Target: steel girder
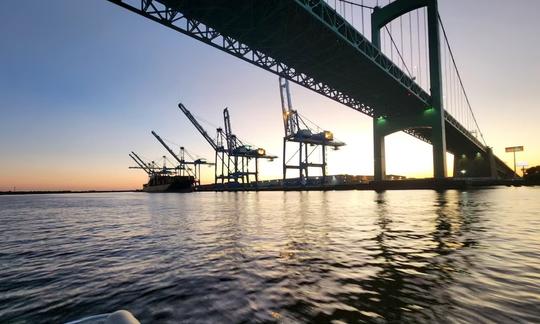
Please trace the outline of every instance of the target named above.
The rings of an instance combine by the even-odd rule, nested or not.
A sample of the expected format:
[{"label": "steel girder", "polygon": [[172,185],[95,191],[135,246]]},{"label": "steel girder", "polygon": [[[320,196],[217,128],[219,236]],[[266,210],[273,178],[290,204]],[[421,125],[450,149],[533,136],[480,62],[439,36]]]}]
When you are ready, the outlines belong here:
[{"label": "steel girder", "polygon": [[[327,85],[323,82],[293,68],[258,50],[251,48],[247,45],[231,37],[222,34],[218,31],[192,18],[184,16],[181,12],[163,4],[164,0],[107,0],[113,3],[177,31],[223,51],[275,74],[282,76],[298,84],[338,102],[372,117],[378,117],[373,107],[367,105],[350,95]],[[369,58],[378,66],[384,70],[420,100],[428,105],[431,97],[418,85],[368,40],[342,17],[322,0],[290,0],[294,1],[335,32],[341,39],[346,41],[362,54]],[[445,121],[451,125],[466,137],[480,150],[485,151],[485,146],[453,117],[446,111]],[[430,144],[429,136],[421,129],[406,129],[405,132]]]},{"label": "steel girder", "polygon": [[[378,117],[374,109],[348,94],[342,92],[304,73],[296,70],[260,51],[253,49],[233,38],[222,34],[218,31],[194,19],[187,17],[180,12],[155,0],[107,0],[179,32],[189,36],[278,75],[282,76],[298,84],[358,111],[372,117]],[[323,23],[333,30],[344,40],[354,47],[361,53],[369,58],[412,93],[429,106],[430,97],[427,93],[369,41],[333,9],[322,0],[294,0]],[[446,120],[482,149],[485,147],[453,117],[446,113]],[[420,131],[413,129],[406,129],[405,132],[430,144],[430,139]]]},{"label": "steel girder", "polygon": [[[326,4],[324,0],[295,0],[321,21],[331,28],[341,37],[348,42],[363,54],[368,57],[397,81],[414,94],[428,106],[431,100],[430,95],[426,92],[408,76],[397,66],[368,40],[333,9]],[[479,150],[486,151],[486,147],[460,123],[445,110],[445,121],[449,123],[457,129],[472,142],[477,146]],[[418,132],[413,129],[406,129],[405,132],[418,138],[428,143],[432,142],[420,132]],[[369,116],[376,117],[374,113]]]},{"label": "steel girder", "polygon": [[[253,49],[237,40],[222,34],[218,31],[194,19],[185,16],[181,13],[154,0],[107,0],[168,27],[228,53],[236,57],[253,64],[275,74],[282,76],[296,83],[347,106],[370,116],[374,115],[373,109],[351,96],[329,86],[317,80],[282,63],[260,51]],[[140,3],[139,7],[130,3]]]},{"label": "steel girder", "polygon": [[[107,0],[170,28],[221,50],[243,60],[258,66],[338,102],[372,117],[377,117],[374,109],[351,96],[331,87],[326,84],[292,68],[260,51],[251,48],[235,39],[222,34],[218,31],[194,19],[185,16],[180,12],[155,0]],[[355,39],[354,43],[357,48],[371,51],[375,61],[387,71],[397,75],[396,80],[402,80],[409,85],[408,89],[414,89],[420,94],[419,98],[428,104],[429,96],[388,58],[374,47],[367,39],[360,34],[333,10],[322,1],[299,1],[302,5],[313,13],[326,17],[323,21],[330,24],[334,30]],[[430,139],[414,129],[406,129],[404,132],[430,144]],[[135,5],[140,2],[140,6]]]},{"label": "steel girder", "polygon": [[[426,92],[408,76],[396,65],[378,49],[354,27],[345,19],[340,15],[323,0],[293,0],[331,29],[339,36],[355,48],[363,55],[371,59],[377,65],[388,73],[392,77],[413,94],[421,100],[428,106],[430,101],[430,95]],[[372,114],[369,116],[380,117]]]}]

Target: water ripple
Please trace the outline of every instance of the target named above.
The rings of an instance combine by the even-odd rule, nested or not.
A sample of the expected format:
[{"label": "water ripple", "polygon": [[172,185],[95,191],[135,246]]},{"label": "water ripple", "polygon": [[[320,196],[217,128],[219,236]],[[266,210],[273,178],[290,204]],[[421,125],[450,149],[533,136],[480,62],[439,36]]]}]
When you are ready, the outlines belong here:
[{"label": "water ripple", "polygon": [[538,188],[503,188],[471,192],[395,191],[380,194],[360,191],[328,192],[299,192],[158,194],[152,195],[140,193],[15,196],[0,196],[0,323],[47,323],[71,320],[84,316],[123,308],[132,311],[143,323],[286,322],[367,322],[376,323],[399,322],[540,322],[540,198]]}]

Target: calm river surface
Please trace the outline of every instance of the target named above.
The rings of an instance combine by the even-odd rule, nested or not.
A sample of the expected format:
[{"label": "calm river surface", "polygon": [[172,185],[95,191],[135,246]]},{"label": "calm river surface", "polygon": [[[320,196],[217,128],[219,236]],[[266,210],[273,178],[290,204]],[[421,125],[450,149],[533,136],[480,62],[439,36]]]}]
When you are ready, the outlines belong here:
[{"label": "calm river surface", "polygon": [[129,310],[144,323],[361,322],[505,322],[509,323],[540,322],[540,188],[504,188],[464,192],[394,191],[379,193],[368,191],[157,194],[133,193],[0,196],[0,323],[60,323],[89,315],[124,309]]}]

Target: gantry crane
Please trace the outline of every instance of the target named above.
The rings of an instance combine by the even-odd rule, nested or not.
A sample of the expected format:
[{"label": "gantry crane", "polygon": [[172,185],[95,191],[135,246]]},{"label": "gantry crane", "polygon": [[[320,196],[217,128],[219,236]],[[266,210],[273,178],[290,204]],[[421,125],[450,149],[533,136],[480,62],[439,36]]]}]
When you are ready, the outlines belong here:
[{"label": "gantry crane", "polygon": [[[196,158],[191,155],[184,147],[180,147],[180,153],[179,155],[181,160],[186,164],[193,164],[196,174],[199,175],[196,179],[197,180],[197,184],[200,185],[201,171],[201,165],[214,166],[215,166],[215,163],[209,162],[204,158]],[[192,160],[190,161],[186,161],[185,159],[185,155],[186,155]]]},{"label": "gantry crane", "polygon": [[[225,136],[227,144],[227,150],[229,158],[229,163],[232,163],[232,177],[235,182],[240,182],[244,184],[250,184],[249,176],[254,175],[255,177],[255,184],[258,184],[258,160],[262,158],[272,161],[278,156],[267,155],[265,148],[253,148],[252,146],[244,144],[237,136],[232,133],[230,118],[228,108],[225,108],[223,112],[225,129]],[[255,171],[250,171],[250,161],[253,159],[255,163]]]},{"label": "gantry crane", "polygon": [[[326,183],[326,168],[327,164],[326,157],[326,146],[332,147],[336,150],[340,147],[345,145],[345,143],[335,140],[332,132],[326,130],[320,131],[311,129],[302,118],[297,111],[293,109],[288,80],[280,76],[279,81],[280,93],[285,134],[283,141],[283,180],[285,184],[288,169],[299,169],[299,178],[300,184],[305,185],[307,182],[309,174],[309,168],[320,168],[322,172],[322,183]],[[298,148],[287,160],[287,142],[295,142],[299,144]],[[308,158],[320,147],[321,163],[311,163]],[[298,164],[289,164],[289,161],[293,159],[296,154],[298,154]],[[314,147],[310,153],[308,146]]]},{"label": "gantry crane", "polygon": [[[185,161],[185,151],[186,151],[184,147],[180,147],[180,154],[178,155],[170,148],[160,136],[153,131],[151,131],[152,135],[159,141],[174,158],[179,164],[177,168],[181,176],[187,175],[193,177],[196,185],[200,185],[200,175],[201,177],[200,167],[202,164],[209,165],[214,165],[214,163],[209,163],[204,159],[195,159],[192,161]],[[189,166],[190,165],[194,166],[193,172]]]},{"label": "gantry crane", "polygon": [[[224,144],[226,140],[225,136],[221,127],[216,129],[217,134],[215,140],[211,137],[197,120],[185,106],[181,103],[179,103],[178,106],[181,111],[185,114],[188,119],[195,127],[206,140],[215,151],[215,162],[214,166],[215,174],[215,185],[219,181],[223,184],[226,179],[227,183],[230,179],[230,175],[227,151]],[[218,167],[218,159],[219,161],[220,167]]]},{"label": "gantry crane", "polygon": [[132,151],[129,155],[135,162],[138,166],[139,167],[129,167],[133,169],[136,168],[144,170],[148,175],[151,175],[153,171],[149,168],[149,166],[143,161],[133,152]]},{"label": "gantry crane", "polygon": [[[210,136],[186,107],[181,103],[177,106],[185,115],[206,140],[215,151],[215,184],[220,180],[222,184],[226,182],[242,183],[244,184],[249,183],[249,176],[254,174],[256,184],[258,181],[258,159],[262,158],[272,160],[277,156],[266,155],[266,151],[261,148],[253,148],[243,143],[233,134],[231,130],[230,118],[227,107],[224,111],[225,133],[222,128],[217,128],[217,135],[215,140]],[[249,163],[251,159],[255,159],[255,172],[249,171]]]},{"label": "gantry crane", "polygon": [[177,171],[177,168],[170,168],[166,166],[166,156],[163,156],[163,167],[158,167],[155,161],[147,162],[143,161],[135,152],[131,151],[130,157],[135,161],[138,166],[136,167],[128,167],[131,169],[142,169],[151,177],[155,175],[165,175],[169,174],[174,171]]}]

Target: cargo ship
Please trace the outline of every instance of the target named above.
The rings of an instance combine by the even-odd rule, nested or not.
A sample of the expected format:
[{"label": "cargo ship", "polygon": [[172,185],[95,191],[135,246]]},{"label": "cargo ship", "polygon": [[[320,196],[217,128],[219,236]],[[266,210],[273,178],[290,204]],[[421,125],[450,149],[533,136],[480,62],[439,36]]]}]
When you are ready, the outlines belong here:
[{"label": "cargo ship", "polygon": [[189,192],[193,191],[195,180],[194,176],[169,175],[159,174],[155,173],[150,175],[148,183],[143,185],[143,192]]},{"label": "cargo ship", "polygon": [[[173,150],[158,134],[152,131],[152,135],[159,141],[174,158],[178,164],[172,168],[167,166],[166,162],[169,162],[166,156],[163,156],[163,166],[159,168],[155,161],[145,162],[139,155],[132,151],[129,155],[132,160],[138,165],[128,168],[133,169],[140,169],[146,172],[149,178],[148,183],[143,185],[143,192],[191,192],[195,190],[195,187],[200,185],[200,181],[201,165],[211,166],[216,164],[207,162],[205,158],[199,158],[195,159],[184,147],[180,147],[180,151],[177,155]],[[191,162],[185,159],[185,155],[191,158]]]},{"label": "cargo ship", "polygon": [[180,155],[177,155],[153,130],[152,133],[165,147],[179,163],[177,166],[170,168],[166,166],[167,157],[163,155],[163,166],[159,167],[154,161],[146,162],[140,158],[138,154],[132,151],[129,155],[137,165],[128,168],[133,169],[139,169],[145,171],[148,176],[148,182],[143,185],[143,192],[190,192],[194,191],[196,186],[200,184],[199,176],[200,172],[200,167],[202,164],[209,165],[214,165],[214,163],[209,163],[204,159],[200,158],[193,161],[186,161],[183,154],[188,154],[184,148],[180,146]]},{"label": "cargo ship", "polygon": [[169,168],[165,164],[166,157],[164,156],[164,162],[163,167],[158,167],[154,161],[150,162],[144,162],[136,153],[132,152],[129,156],[139,165],[136,167],[129,167],[133,169],[143,169],[148,175],[148,182],[143,185],[143,192],[192,192],[197,181],[195,175],[195,174],[190,173],[188,169],[181,165],[173,168]]}]

